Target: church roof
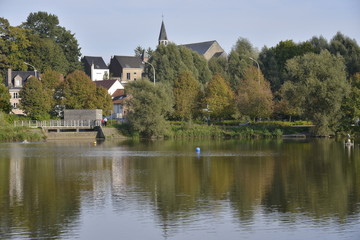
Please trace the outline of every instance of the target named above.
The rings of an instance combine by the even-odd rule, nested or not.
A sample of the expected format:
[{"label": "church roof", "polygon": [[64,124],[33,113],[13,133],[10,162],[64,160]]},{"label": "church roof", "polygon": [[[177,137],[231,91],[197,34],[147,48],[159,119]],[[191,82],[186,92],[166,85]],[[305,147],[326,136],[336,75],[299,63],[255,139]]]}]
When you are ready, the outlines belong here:
[{"label": "church roof", "polygon": [[102,57],[86,56],[84,56],[84,60],[90,67],[93,63],[94,64],[94,68],[97,69],[108,69],[108,68],[104,61]]},{"label": "church roof", "polygon": [[162,23],[159,36],[159,41],[164,40],[168,41],[166,40],[168,40],[166,31],[164,23],[164,21],[162,21]]},{"label": "church roof", "polygon": [[211,41],[196,43],[180,45],[183,46],[184,46],[192,50],[197,52],[201,55],[204,55],[209,49],[216,41],[214,40],[215,41]]}]

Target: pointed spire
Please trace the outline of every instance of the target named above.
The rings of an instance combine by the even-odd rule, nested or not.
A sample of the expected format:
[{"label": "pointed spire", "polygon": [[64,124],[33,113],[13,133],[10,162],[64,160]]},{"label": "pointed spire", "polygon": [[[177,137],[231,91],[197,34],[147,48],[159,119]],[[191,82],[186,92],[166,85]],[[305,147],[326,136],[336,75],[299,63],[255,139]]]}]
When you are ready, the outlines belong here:
[{"label": "pointed spire", "polygon": [[162,23],[161,27],[158,42],[159,40],[159,45],[162,44],[164,44],[166,46],[168,44],[168,40],[165,27],[164,22],[162,19]]}]

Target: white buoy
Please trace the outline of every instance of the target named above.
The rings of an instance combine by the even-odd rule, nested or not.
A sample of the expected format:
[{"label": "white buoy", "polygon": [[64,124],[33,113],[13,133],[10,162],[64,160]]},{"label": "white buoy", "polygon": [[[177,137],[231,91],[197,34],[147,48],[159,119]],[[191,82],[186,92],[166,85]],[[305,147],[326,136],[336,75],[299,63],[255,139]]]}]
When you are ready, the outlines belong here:
[{"label": "white buoy", "polygon": [[200,148],[198,147],[196,147],[196,152],[199,153],[200,153]]}]

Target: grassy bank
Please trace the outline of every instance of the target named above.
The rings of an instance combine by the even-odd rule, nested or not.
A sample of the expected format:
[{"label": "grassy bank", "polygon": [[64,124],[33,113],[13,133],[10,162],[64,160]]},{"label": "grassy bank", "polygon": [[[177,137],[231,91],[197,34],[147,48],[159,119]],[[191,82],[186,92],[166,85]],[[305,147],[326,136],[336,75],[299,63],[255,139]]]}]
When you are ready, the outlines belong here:
[{"label": "grassy bank", "polygon": [[37,132],[35,132],[28,128],[24,127],[1,126],[0,129],[0,142],[21,142],[25,140],[29,141],[30,142],[36,142],[43,141],[44,139],[43,135]]}]

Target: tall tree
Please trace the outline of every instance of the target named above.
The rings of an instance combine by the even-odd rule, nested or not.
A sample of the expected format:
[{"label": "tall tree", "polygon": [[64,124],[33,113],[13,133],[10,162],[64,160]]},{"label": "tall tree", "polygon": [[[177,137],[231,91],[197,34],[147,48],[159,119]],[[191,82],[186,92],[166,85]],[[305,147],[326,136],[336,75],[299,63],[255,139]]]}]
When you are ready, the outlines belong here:
[{"label": "tall tree", "polygon": [[241,78],[243,78],[245,73],[245,69],[254,64],[250,58],[257,58],[258,53],[257,52],[257,51],[253,46],[250,41],[244,38],[239,38],[229,54],[228,60],[229,68],[230,82],[233,89],[236,89],[239,82]]},{"label": "tall tree", "polygon": [[240,113],[253,119],[260,118],[264,118],[268,117],[272,114],[274,106],[273,100],[273,96],[271,91],[269,82],[264,79],[263,75],[259,72],[257,68],[251,66],[245,71],[244,78],[240,82],[238,87],[237,98],[237,106]]},{"label": "tall tree", "polygon": [[[186,71],[190,71],[196,79],[200,82],[204,84],[208,82],[211,77],[211,73],[208,67],[207,62],[204,57],[193,51],[183,46],[178,46],[172,43],[171,43],[166,46],[160,44],[152,54],[150,62],[155,67],[156,71],[156,77],[157,81],[169,82],[172,85],[181,72]],[[151,68],[149,65],[147,70],[150,80],[152,77],[152,73]]]},{"label": "tall tree", "polygon": [[225,81],[225,80],[220,74],[216,74],[211,80],[208,85],[206,92],[205,101],[212,117],[216,119],[225,119],[229,118],[233,115],[235,111],[234,104],[235,95],[231,88],[229,83]]},{"label": "tall tree", "polygon": [[174,101],[171,92],[166,84],[162,83],[156,83],[156,85],[145,79],[141,79],[130,83],[126,86],[127,93],[131,96],[125,105],[129,108],[127,119],[134,130],[139,132],[141,136],[147,137],[158,136],[163,136],[166,132],[168,126],[166,120],[173,110],[173,103]]},{"label": "tall tree", "polygon": [[29,47],[31,43],[28,36],[29,34],[27,30],[17,27],[12,27],[6,19],[0,17],[0,77],[5,77],[3,75],[8,68],[23,70],[27,69],[23,61],[26,61],[28,54],[27,48]]},{"label": "tall tree", "polygon": [[358,72],[360,72],[360,48],[356,41],[356,40],[350,38],[343,35],[342,33],[338,32],[333,38],[330,42],[330,52],[335,55],[340,54],[345,59],[345,63],[348,76],[352,76]]},{"label": "tall tree", "polygon": [[28,29],[33,33],[39,36],[44,39],[50,39],[56,43],[62,50],[67,62],[66,64],[68,67],[67,72],[71,72],[81,68],[81,64],[79,59],[81,55],[80,48],[74,34],[73,35],[70,31],[59,25],[59,21],[57,16],[40,11],[35,13],[30,13],[26,21],[22,25],[23,28]]},{"label": "tall tree", "polygon": [[34,77],[30,77],[32,78],[28,79],[24,87],[20,92],[20,108],[29,116],[33,119],[40,120],[45,120],[50,118],[50,112],[53,105],[53,100],[51,92],[47,89],[43,87],[42,82],[38,79]]},{"label": "tall tree", "polygon": [[9,113],[11,111],[12,107],[10,101],[11,96],[9,92],[7,87],[3,84],[0,81],[0,112]]},{"label": "tall tree", "polygon": [[339,125],[339,120],[342,114],[340,108],[346,95],[349,93],[349,84],[346,80],[346,75],[343,57],[331,55],[326,49],[319,54],[308,53],[303,56],[299,56],[292,59],[287,62],[287,69],[290,82],[289,83],[288,89],[298,94],[297,98],[288,98],[287,100],[293,104],[303,109],[304,116],[313,121],[315,125],[314,134],[319,135],[326,135],[333,134],[337,129]]},{"label": "tall tree", "polygon": [[174,110],[174,116],[183,120],[188,120],[192,119],[195,110],[197,105],[197,99],[199,95],[200,89],[200,85],[198,81],[193,77],[192,73],[187,71],[179,74],[181,75],[175,80],[174,88],[173,88],[175,103]]}]

